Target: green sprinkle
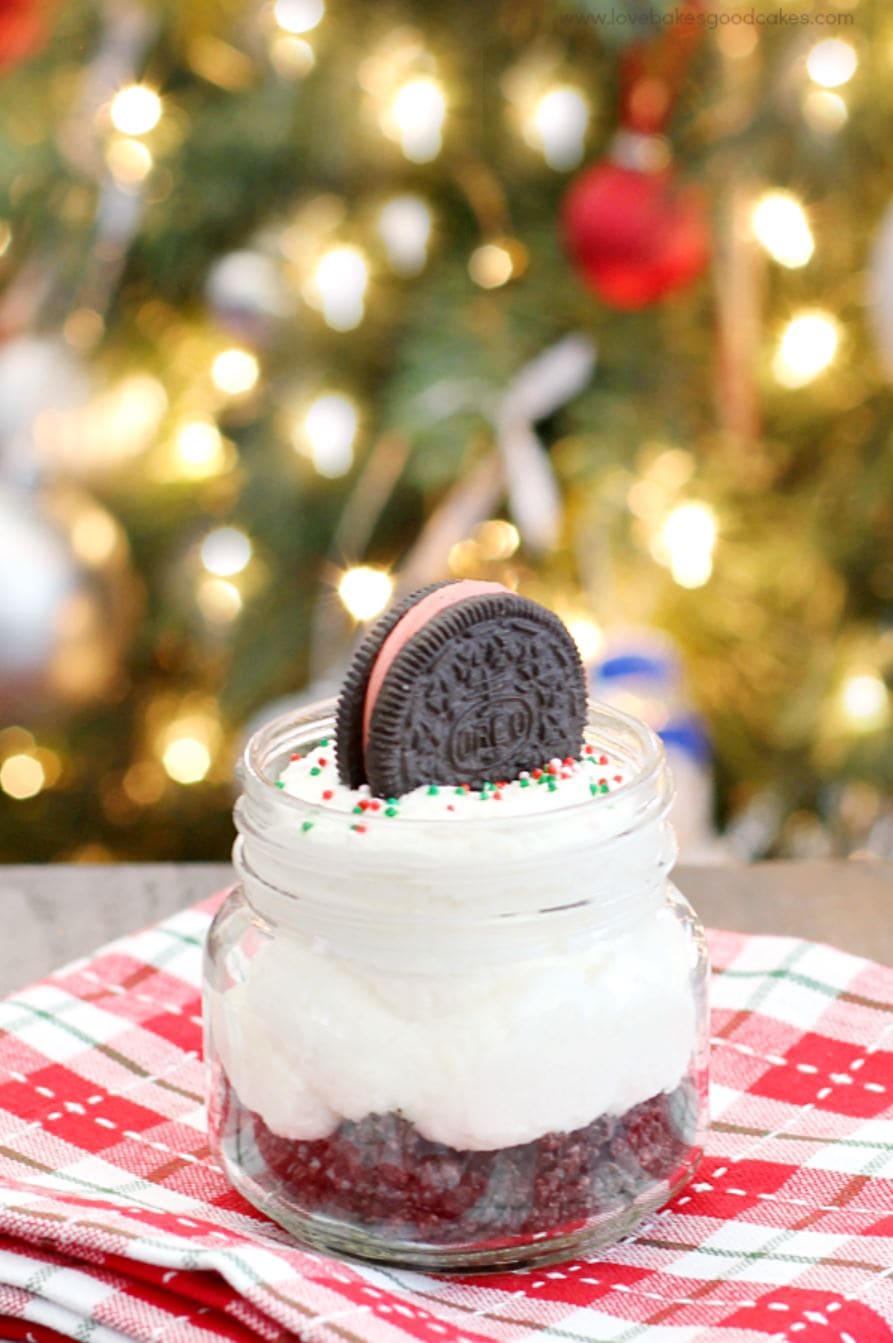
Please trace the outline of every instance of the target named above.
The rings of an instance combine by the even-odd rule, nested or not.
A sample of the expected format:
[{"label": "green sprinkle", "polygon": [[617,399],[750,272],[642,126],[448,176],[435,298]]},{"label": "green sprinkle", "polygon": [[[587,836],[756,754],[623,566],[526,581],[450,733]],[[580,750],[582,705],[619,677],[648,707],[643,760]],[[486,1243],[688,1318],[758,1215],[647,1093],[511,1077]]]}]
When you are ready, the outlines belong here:
[{"label": "green sprinkle", "polygon": [[305,820],[302,824],[301,829],[303,833],[305,833],[312,829],[314,824],[311,820]]},{"label": "green sprinkle", "polygon": [[280,789],[285,789],[285,780],[277,780],[275,786]]},{"label": "green sprinkle", "polygon": [[395,806],[386,806],[384,815],[388,817],[393,817],[398,815],[398,808]]},{"label": "green sprinkle", "polygon": [[480,792],[480,800],[487,800],[490,795],[486,790],[482,789]]},{"label": "green sprinkle", "polygon": [[557,790],[558,785],[556,781],[550,779],[548,789],[551,793]]},{"label": "green sprinkle", "polygon": [[393,797],[390,797],[385,799],[387,806],[397,806],[397,798]]},{"label": "green sprinkle", "polygon": [[309,772],[311,776],[318,776],[322,772],[320,766],[312,766]]},{"label": "green sprinkle", "polygon": [[364,810],[361,806],[357,805],[352,809],[353,814],[362,814]]},{"label": "green sprinkle", "polygon": [[432,784],[428,787],[427,791],[427,795],[431,796],[435,796],[439,794],[439,790],[438,786]]},{"label": "green sprinkle", "polygon": [[464,795],[465,789],[461,786],[457,786],[454,791],[456,795]]},{"label": "green sprinkle", "polygon": [[528,787],[530,783],[530,778],[520,778],[520,787],[524,788]]},{"label": "green sprinkle", "polygon": [[320,740],[319,745],[321,747],[327,747],[329,744],[329,738],[324,738]]},{"label": "green sprinkle", "polygon": [[610,790],[608,784],[600,784],[600,792],[604,794],[608,793]]},{"label": "green sprinkle", "polygon": [[595,783],[590,783],[589,790],[592,795],[596,795],[599,791],[599,786]]}]

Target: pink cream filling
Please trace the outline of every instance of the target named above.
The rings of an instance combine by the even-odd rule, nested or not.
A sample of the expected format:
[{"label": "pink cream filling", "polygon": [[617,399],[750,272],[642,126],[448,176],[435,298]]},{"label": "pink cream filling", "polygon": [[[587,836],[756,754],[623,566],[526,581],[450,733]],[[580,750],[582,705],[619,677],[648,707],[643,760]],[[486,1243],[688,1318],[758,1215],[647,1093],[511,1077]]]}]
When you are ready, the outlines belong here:
[{"label": "pink cream filling", "polygon": [[399,653],[433,616],[463,600],[491,593],[505,593],[511,591],[499,583],[471,580],[461,580],[436,589],[415,603],[399,620],[384,640],[372,667],[364,701],[363,728],[363,751],[368,747],[371,720],[377,698],[389,670]]}]

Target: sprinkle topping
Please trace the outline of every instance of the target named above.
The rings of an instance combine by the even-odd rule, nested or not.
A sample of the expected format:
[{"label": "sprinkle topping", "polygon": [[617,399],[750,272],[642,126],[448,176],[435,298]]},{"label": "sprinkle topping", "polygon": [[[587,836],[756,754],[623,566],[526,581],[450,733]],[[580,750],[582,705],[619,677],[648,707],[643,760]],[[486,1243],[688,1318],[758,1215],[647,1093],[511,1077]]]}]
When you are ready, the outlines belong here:
[{"label": "sprinkle topping", "polygon": [[454,787],[427,783],[400,797],[375,798],[367,784],[353,790],[340,782],[333,744],[329,738],[311,748],[293,752],[275,786],[314,807],[312,818],[299,822],[300,833],[307,835],[315,829],[330,833],[334,827],[344,827],[352,843],[382,825],[389,825],[399,818],[459,820],[480,816],[479,805],[483,802],[498,802],[500,816],[544,814],[549,808],[592,802],[618,789],[625,781],[622,762],[587,742],[579,758],[554,758],[512,780],[488,780],[476,791],[467,782]]}]

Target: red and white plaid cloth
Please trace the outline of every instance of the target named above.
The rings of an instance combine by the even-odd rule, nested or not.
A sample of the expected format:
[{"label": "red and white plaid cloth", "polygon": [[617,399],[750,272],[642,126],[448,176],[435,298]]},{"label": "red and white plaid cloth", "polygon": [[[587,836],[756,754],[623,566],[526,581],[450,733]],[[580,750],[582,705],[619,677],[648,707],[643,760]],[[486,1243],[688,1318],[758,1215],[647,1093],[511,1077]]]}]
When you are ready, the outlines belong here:
[{"label": "red and white plaid cloth", "polygon": [[207,1343],[299,1339],[312,1343],[512,1343],[538,1336],[553,1343],[893,1343],[893,971],[816,944],[788,939],[713,933],[713,1130],[697,1181],[633,1235],[601,1253],[549,1269],[450,1279],[351,1264],[299,1249],[232,1191],[210,1158],[205,1133],[199,990],[201,946],[214,902],[207,902],[60,971],[0,1005],[0,1338],[55,1343],[63,1336],[93,1343]]}]

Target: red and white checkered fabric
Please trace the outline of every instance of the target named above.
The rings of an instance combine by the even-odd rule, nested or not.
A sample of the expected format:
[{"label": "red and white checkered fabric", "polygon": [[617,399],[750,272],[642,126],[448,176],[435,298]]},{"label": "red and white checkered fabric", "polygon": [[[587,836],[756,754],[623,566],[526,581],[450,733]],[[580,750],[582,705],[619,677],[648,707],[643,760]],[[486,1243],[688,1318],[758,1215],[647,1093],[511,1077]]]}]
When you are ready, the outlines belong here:
[{"label": "red and white checkered fabric", "polygon": [[309,1343],[514,1343],[537,1334],[559,1343],[893,1343],[893,971],[816,944],[788,939],[713,933],[713,1130],[697,1181],[633,1235],[606,1251],[550,1269],[451,1279],[352,1265],[299,1249],[232,1191],[210,1158],[205,1134],[199,1000],[200,952],[213,901],[72,964],[0,1005],[0,1338],[55,1343],[64,1336],[96,1343],[207,1343],[304,1338]]}]

